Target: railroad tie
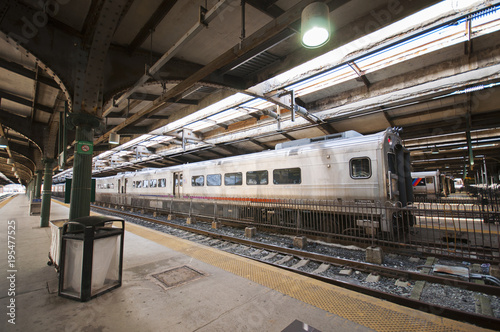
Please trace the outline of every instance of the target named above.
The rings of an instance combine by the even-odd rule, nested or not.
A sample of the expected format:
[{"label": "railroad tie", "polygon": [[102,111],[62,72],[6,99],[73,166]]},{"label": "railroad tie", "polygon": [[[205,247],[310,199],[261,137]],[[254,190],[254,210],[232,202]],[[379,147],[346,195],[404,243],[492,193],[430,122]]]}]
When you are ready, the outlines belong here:
[{"label": "railroad tie", "polygon": [[317,274],[319,274],[324,272],[331,266],[328,264],[324,263],[320,265],[317,269],[312,272],[312,273]]},{"label": "railroad tie", "polygon": [[258,249],[250,253],[250,256],[256,256],[260,254],[261,254],[262,250]]},{"label": "railroad tie", "polygon": [[275,252],[271,252],[273,253],[270,253],[262,259],[266,260],[270,260],[276,256],[278,254]]},{"label": "railroad tie", "polygon": [[[475,301],[476,299],[475,308],[476,313],[492,317],[494,317],[493,312],[491,307],[491,303],[490,299],[486,296],[482,294],[475,294]],[[481,268],[479,264],[473,264],[471,271],[473,273],[481,273]],[[486,283],[482,280],[474,280],[475,283],[484,285]]]},{"label": "railroad tie", "polygon": [[222,241],[218,239],[212,239],[209,243],[209,245],[214,246],[220,243]]},{"label": "railroad tie", "polygon": [[281,259],[275,262],[275,264],[280,265],[284,264],[291,260],[294,257],[292,256],[286,256]]},{"label": "railroad tie", "polygon": [[297,263],[291,266],[291,268],[296,269],[298,269],[308,264],[309,262],[309,260],[305,259],[300,260],[298,263]]},{"label": "railroad tie", "polygon": [[[417,280],[411,294],[410,298],[416,300],[420,300],[420,297],[425,286],[426,282],[422,280]],[[426,274],[430,274],[431,270],[432,272],[432,267],[435,263],[436,262],[436,258],[432,257],[428,257],[426,261],[425,266],[421,269],[421,273]]]}]

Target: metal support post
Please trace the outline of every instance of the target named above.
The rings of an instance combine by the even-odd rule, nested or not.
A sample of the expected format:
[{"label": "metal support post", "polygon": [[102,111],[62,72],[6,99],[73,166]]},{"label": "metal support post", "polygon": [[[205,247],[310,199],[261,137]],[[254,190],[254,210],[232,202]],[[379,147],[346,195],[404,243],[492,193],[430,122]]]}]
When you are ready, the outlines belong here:
[{"label": "metal support post", "polygon": [[93,145],[94,128],[99,126],[99,119],[90,115],[82,113],[75,113],[71,118],[72,123],[76,126],[76,141],[74,157],[73,175],[71,191],[69,218],[71,220],[81,217],[90,216],[91,184],[92,186],[92,167]]},{"label": "metal support post", "polygon": [[52,159],[45,159],[44,162],[45,166],[44,171],[44,175],[42,195],[41,214],[40,227],[49,227],[50,209],[51,202],[52,172],[52,168],[54,160]]}]

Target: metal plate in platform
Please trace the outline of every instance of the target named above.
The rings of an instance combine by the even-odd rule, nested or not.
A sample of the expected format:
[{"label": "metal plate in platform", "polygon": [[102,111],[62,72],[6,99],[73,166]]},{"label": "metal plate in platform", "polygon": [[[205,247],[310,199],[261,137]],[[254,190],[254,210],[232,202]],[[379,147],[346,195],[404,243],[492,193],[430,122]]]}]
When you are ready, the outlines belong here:
[{"label": "metal plate in platform", "polygon": [[283,330],[281,331],[284,332],[321,332],[321,331],[316,329],[313,327],[309,326],[309,325],[298,320],[296,320],[293,322]]},{"label": "metal plate in platform", "polygon": [[175,287],[176,286],[195,280],[204,276],[204,274],[193,269],[187,266],[182,266],[176,268],[152,275],[154,278],[161,282],[161,284],[167,288]]}]

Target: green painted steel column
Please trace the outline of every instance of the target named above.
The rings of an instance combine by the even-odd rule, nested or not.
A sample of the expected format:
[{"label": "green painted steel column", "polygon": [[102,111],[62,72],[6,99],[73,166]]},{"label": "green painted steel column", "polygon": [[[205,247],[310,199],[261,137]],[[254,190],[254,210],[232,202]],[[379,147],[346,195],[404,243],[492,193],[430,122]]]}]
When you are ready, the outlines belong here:
[{"label": "green painted steel column", "polygon": [[34,199],[40,199],[41,195],[41,191],[42,175],[43,171],[41,170],[37,170],[36,173],[36,177],[35,186]]},{"label": "green painted steel column", "polygon": [[69,219],[74,220],[75,218],[89,216],[90,212],[91,186],[93,147],[94,128],[97,128],[100,123],[98,119],[90,115],[82,113],[77,113],[72,115],[71,120],[76,127],[76,140],[73,167],[73,175],[71,191]]},{"label": "green painted steel column", "polygon": [[52,172],[52,168],[54,160],[52,159],[45,159],[44,162],[45,166],[44,171],[44,177],[43,184],[42,197],[41,214],[40,227],[49,227],[50,209],[51,202]]}]

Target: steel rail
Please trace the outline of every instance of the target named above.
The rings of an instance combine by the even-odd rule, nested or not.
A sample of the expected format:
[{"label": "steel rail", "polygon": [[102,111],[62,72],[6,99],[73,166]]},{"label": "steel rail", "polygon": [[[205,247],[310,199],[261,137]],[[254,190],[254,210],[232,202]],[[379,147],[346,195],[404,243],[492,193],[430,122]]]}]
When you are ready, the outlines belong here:
[{"label": "steel rail", "polygon": [[230,242],[242,244],[256,248],[268,250],[303,258],[308,258],[320,262],[341,266],[348,266],[364,272],[370,273],[374,272],[380,275],[392,278],[399,278],[407,280],[418,280],[455,287],[496,296],[500,296],[500,287],[487,285],[483,285],[457,279],[431,275],[424,274],[416,272],[399,270],[394,268],[361,262],[348,260],[310,252],[294,249],[281,247],[269,244],[257,242],[252,240],[233,237],[178,224],[138,215],[122,211],[96,206],[92,207],[130,217],[137,218],[156,223],[215,238]]},{"label": "steel rail", "polygon": [[[427,275],[408,271],[403,271],[387,267],[378,266],[372,264],[353,261],[276,246],[245,239],[237,238],[202,230],[191,227],[125,212],[96,206],[92,206],[95,208],[159,224],[168,226],[190,232],[252,247],[269,250],[284,254],[288,254],[299,257],[310,258],[316,261],[337,265],[350,266],[359,270],[375,272],[389,277],[400,276],[415,280],[424,280],[428,282],[452,286],[493,295],[500,295],[500,287],[481,285],[453,279]],[[439,316],[469,323],[485,328],[496,329],[500,326],[500,319],[479,314],[466,312],[400,296],[337,280],[266,261],[240,254],[234,254],[240,256],[306,276],[323,282],[382,299],[407,307]]]},{"label": "steel rail", "polygon": [[478,314],[461,311],[454,309],[428,303],[372,289],[358,285],[322,276],[280,265],[239,254],[235,254],[240,256],[283,269],[309,277],[330,284],[368,295],[374,297],[389,301],[401,305],[438,316],[469,323],[475,325],[486,328],[497,330],[500,323],[500,319]]}]

